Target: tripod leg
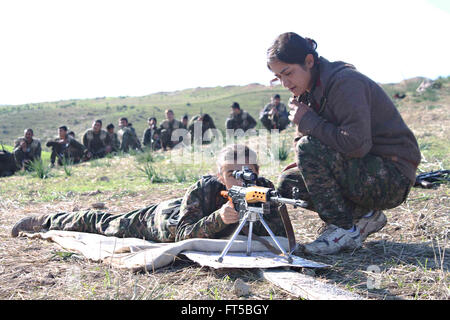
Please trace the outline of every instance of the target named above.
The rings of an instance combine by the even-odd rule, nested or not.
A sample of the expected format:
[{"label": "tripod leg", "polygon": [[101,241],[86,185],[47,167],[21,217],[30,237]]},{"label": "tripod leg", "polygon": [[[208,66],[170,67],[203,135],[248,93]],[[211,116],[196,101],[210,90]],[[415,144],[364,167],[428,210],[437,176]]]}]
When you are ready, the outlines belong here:
[{"label": "tripod leg", "polygon": [[251,251],[252,235],[253,225],[253,221],[250,221],[249,224],[248,238],[247,243],[247,256],[249,256],[251,255]]},{"label": "tripod leg", "polygon": [[258,213],[260,220],[263,225],[275,243],[279,249],[287,259],[290,264],[293,261],[291,256],[285,251],[276,238],[274,234],[267,224],[264,220],[262,215],[259,213]]},{"label": "tripod leg", "polygon": [[225,255],[226,255],[230,248],[233,242],[237,236],[240,232],[247,221],[248,217],[248,213],[247,213],[242,220],[240,224],[235,232],[232,236],[223,250],[220,256],[217,261],[220,262],[222,262]]}]

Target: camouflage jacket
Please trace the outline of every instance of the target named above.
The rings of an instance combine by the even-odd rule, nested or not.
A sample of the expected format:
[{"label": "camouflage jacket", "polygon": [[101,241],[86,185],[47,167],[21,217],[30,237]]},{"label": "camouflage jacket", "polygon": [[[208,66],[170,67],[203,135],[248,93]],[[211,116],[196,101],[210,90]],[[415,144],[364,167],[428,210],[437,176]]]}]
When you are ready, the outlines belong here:
[{"label": "camouflage jacket", "polygon": [[75,139],[68,135],[66,140],[62,141],[59,137],[49,140],[46,145],[47,147],[51,147],[53,153],[54,151],[57,156],[61,157],[65,155],[69,157],[81,157],[83,153],[86,149],[86,147]]},{"label": "camouflage jacket", "polygon": [[[220,238],[230,236],[236,229],[239,223],[229,224],[225,224],[220,217],[219,210],[228,200],[221,196],[220,192],[226,190],[225,186],[214,176],[205,176],[189,188],[182,199],[165,202],[166,206],[157,210],[167,213],[160,219],[156,218],[160,223],[164,223],[166,231],[162,237],[161,241],[179,241],[191,238]],[[275,234],[276,235],[285,236],[283,224],[277,206],[273,206],[268,214],[264,214],[264,219]],[[253,230],[256,235],[268,235],[261,223],[257,222],[254,226]],[[259,178],[257,185],[273,188],[273,184],[268,180],[263,178]],[[172,208],[167,204],[173,204]]]},{"label": "camouflage jacket", "polygon": [[128,126],[120,129],[117,134],[121,142],[120,149],[120,150],[124,152],[128,152],[130,149],[135,150],[140,149],[141,145],[134,128],[130,126]]},{"label": "camouflage jacket", "polygon": [[273,107],[274,108],[275,107],[277,109],[279,117],[286,117],[286,119],[289,115],[287,108],[285,104],[280,102],[277,107],[274,104],[270,103],[267,104],[260,113],[260,119],[264,118],[265,117],[269,118],[271,117],[269,114]]},{"label": "camouflage jacket", "polygon": [[195,123],[200,121],[199,118],[204,118],[201,120],[202,126],[202,134],[206,132],[209,129],[215,129],[216,127],[213,120],[208,114],[203,114],[205,115],[197,115],[193,116],[189,122],[188,127],[187,127],[189,131],[192,135],[194,133],[194,129]]},{"label": "camouflage jacket", "polygon": [[229,117],[227,118],[226,125],[227,129],[235,129],[233,130],[241,129],[245,131],[254,128],[257,124],[255,120],[247,111],[241,110],[241,113],[237,115],[230,113]]},{"label": "camouflage jacket", "polygon": [[23,158],[29,160],[33,160],[37,158],[40,158],[41,156],[42,149],[40,140],[36,139],[32,139],[31,143],[27,144],[27,148],[25,152],[24,153],[22,149],[20,146],[21,142],[24,141],[26,142],[25,138],[21,137],[19,137],[15,142],[15,147],[13,152],[14,154],[19,153],[23,153]]},{"label": "camouflage jacket", "polygon": [[182,128],[182,126],[181,122],[175,119],[171,122],[167,119],[163,121],[162,122],[160,126],[160,130],[164,130],[162,129],[168,130],[170,134],[175,130],[178,129]]},{"label": "camouflage jacket", "polygon": [[116,152],[120,150],[120,142],[117,133],[108,133],[108,134],[110,141],[112,149],[112,151]]},{"label": "camouflage jacket", "polygon": [[110,140],[108,135],[106,131],[102,129],[101,130],[99,134],[94,134],[93,130],[91,129],[87,129],[89,130],[86,130],[83,136],[83,140],[82,140],[84,145],[88,150],[90,152],[94,154],[104,152],[106,146],[110,144]]}]

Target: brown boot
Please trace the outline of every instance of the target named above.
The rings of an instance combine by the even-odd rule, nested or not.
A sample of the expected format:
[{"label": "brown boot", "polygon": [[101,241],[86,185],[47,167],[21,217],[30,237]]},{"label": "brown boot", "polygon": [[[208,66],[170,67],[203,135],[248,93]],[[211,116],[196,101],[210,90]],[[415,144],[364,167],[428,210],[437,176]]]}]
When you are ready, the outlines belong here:
[{"label": "brown boot", "polygon": [[43,224],[47,218],[49,216],[47,215],[41,215],[39,216],[31,216],[23,218],[16,223],[13,227],[11,231],[11,236],[13,237],[17,237],[21,231],[30,232],[38,232],[44,230]]}]

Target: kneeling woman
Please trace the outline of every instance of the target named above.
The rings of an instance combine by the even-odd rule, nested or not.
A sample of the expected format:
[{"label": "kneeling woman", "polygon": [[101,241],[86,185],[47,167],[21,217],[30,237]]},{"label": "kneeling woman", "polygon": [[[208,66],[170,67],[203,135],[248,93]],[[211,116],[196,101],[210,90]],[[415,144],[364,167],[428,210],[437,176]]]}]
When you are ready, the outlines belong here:
[{"label": "kneeling woman", "polygon": [[406,198],[415,180],[416,171],[421,157],[416,139],[403,120],[393,103],[380,86],[359,72],[351,65],[341,62],[330,62],[316,53],[316,41],[291,33],[284,33],[277,37],[267,53],[268,67],[281,82],[284,87],[290,90],[293,96],[290,101],[290,119],[297,127],[296,166],[283,172],[279,181],[279,190],[283,196],[289,197],[293,185],[301,190],[300,198],[309,202],[312,210],[316,211],[327,226],[318,239],[304,247],[307,253],[332,254],[345,249],[357,249],[367,236],[383,228],[386,223],[386,217],[381,210],[399,206]]},{"label": "kneeling woman", "polygon": [[[256,161],[256,154],[246,146],[233,145],[223,149],[219,154],[217,162],[218,172],[216,176],[205,176],[187,190],[183,198],[168,200],[161,203],[122,214],[114,214],[93,210],[66,213],[65,212],[26,217],[17,222],[12,230],[11,235],[17,237],[20,231],[37,232],[47,230],[60,230],[96,233],[110,236],[139,238],[157,242],[172,242],[192,238],[220,238],[229,236],[236,230],[239,220],[239,215],[228,201],[219,192],[229,189],[234,185],[242,185],[242,181],[235,179],[231,173],[235,170],[241,170],[244,164],[257,173],[258,165]],[[277,207],[273,206],[269,214],[265,215],[265,220],[276,236],[286,236],[281,218]],[[255,224],[253,231],[257,235],[268,235],[262,224]],[[266,187],[273,187],[272,182],[260,177],[256,184]]]}]

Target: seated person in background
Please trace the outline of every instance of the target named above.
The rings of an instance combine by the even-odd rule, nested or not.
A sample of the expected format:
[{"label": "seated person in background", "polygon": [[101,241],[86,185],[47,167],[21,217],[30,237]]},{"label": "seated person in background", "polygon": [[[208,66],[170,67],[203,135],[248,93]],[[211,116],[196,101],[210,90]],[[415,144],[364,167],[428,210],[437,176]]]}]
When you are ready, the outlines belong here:
[{"label": "seated person in background", "polygon": [[[191,138],[191,143],[195,143],[193,142],[200,144],[205,144],[210,142],[209,139],[205,139],[205,132],[209,129],[216,129],[215,125],[213,120],[209,114],[198,114],[200,115],[195,115],[190,121],[189,123],[188,130],[190,132]],[[195,134],[195,130],[196,122],[198,126],[201,122],[201,136],[196,137]]]},{"label": "seated person in background", "polygon": [[282,131],[288,126],[289,122],[289,114],[287,110],[286,105],[280,102],[280,94],[275,94],[272,98],[270,103],[266,105],[263,109],[260,114],[260,120],[261,122],[267,130],[276,129]]},{"label": "seated person in background", "polygon": [[95,120],[92,125],[92,128],[87,130],[86,131],[83,136],[83,143],[87,150],[86,156],[87,160],[99,158],[102,158],[106,156],[106,154],[110,153],[112,149],[110,140],[108,135],[106,131],[102,129],[102,120]]},{"label": "seated person in background", "polygon": [[187,129],[188,125],[188,116],[186,113],[181,119],[181,128],[186,129]]},{"label": "seated person in background", "polygon": [[15,161],[14,154],[9,152],[3,148],[3,144],[0,150],[0,177],[5,177],[13,175],[18,169]]},{"label": "seated person in background", "polygon": [[69,161],[73,163],[77,163],[80,162],[83,155],[87,150],[85,146],[75,140],[73,131],[70,132],[71,134],[68,133],[68,128],[65,126],[60,126],[58,129],[58,138],[53,139],[47,142],[46,146],[51,148],[52,150],[50,159],[52,168],[53,167],[57,157],[58,159],[58,163],[61,167],[64,163],[64,161]]},{"label": "seated person in background", "polygon": [[231,129],[233,130],[242,129],[244,132],[255,127],[256,123],[255,119],[247,112],[241,109],[239,103],[235,102],[230,106],[232,111],[226,121],[226,129]]},{"label": "seated person in background", "polygon": [[174,112],[169,109],[165,111],[166,119],[161,123],[160,128],[160,137],[163,150],[166,152],[167,148],[172,148],[179,143],[182,139],[181,137],[178,141],[172,141],[172,135],[175,130],[182,128],[181,124],[182,123],[174,118]]},{"label": "seated person in background", "polygon": [[24,137],[20,137],[16,140],[15,145],[13,152],[16,162],[16,164],[19,169],[23,168],[27,169],[29,164],[35,160],[41,158],[41,153],[42,149],[40,140],[33,138],[34,134],[32,128],[24,129]]},{"label": "seated person in background", "polygon": [[[213,176],[204,176],[187,190],[183,198],[172,199],[144,208],[121,214],[114,214],[93,210],[74,212],[65,212],[25,217],[15,224],[11,232],[12,237],[17,237],[20,231],[62,230],[95,233],[111,236],[122,237],[133,237],[158,242],[173,242],[193,238],[211,238],[216,239],[231,236],[239,225],[239,214],[219,192],[229,189],[234,185],[242,185],[242,181],[234,178],[232,174],[233,170],[241,170],[244,164],[257,173],[258,165],[256,161],[256,154],[246,146],[232,145],[223,149],[219,154],[217,160],[217,174]],[[286,237],[278,206],[271,206],[270,212],[264,215],[265,220],[275,235]],[[260,222],[254,225],[253,231],[256,235],[267,236],[267,232]],[[273,184],[267,179],[260,177],[257,182],[258,185],[273,188]]]},{"label": "seated person in background", "polygon": [[120,149],[120,142],[117,133],[114,132],[114,125],[111,123],[106,127],[108,136],[109,136],[111,148],[112,149],[111,152],[118,152]]},{"label": "seated person in background", "polygon": [[157,126],[157,121],[155,117],[150,117],[148,120],[148,127],[144,132],[144,134],[142,140],[142,145],[143,145],[152,149],[150,150],[157,150],[161,148],[161,143],[159,137],[159,130]]},{"label": "seated person in background", "polygon": [[132,127],[131,123],[129,123],[127,118],[123,117],[119,119],[119,127],[118,136],[121,142],[120,150],[124,152],[129,152],[129,150],[141,150],[141,145],[134,128]]}]

